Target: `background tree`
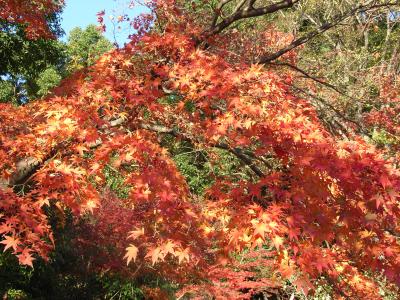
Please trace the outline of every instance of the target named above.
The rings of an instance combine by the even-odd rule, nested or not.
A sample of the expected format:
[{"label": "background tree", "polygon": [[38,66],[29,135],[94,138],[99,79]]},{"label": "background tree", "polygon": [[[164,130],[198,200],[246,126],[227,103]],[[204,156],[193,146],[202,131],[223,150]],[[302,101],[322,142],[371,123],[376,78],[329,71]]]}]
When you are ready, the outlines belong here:
[{"label": "background tree", "polygon": [[104,37],[98,29],[96,25],[89,25],[86,29],[76,28],[72,29],[69,35],[67,45],[67,52],[69,57],[68,61],[68,65],[67,69],[70,71],[74,70],[78,70],[92,65],[99,59],[101,55],[113,48],[112,43]]},{"label": "background tree", "polygon": [[[11,101],[17,104],[25,103],[32,99],[37,99],[47,95],[52,88],[58,85],[63,78],[72,73],[82,68],[92,65],[103,53],[112,49],[112,45],[97,29],[95,25],[90,25],[85,29],[76,28],[71,31],[67,43],[58,40],[48,39],[38,39],[34,40],[26,38],[24,30],[22,26],[16,27],[10,24],[8,31],[0,32],[0,38],[1,48],[0,53],[2,63],[0,65],[1,83],[0,101],[5,102]],[[54,23],[49,21],[49,26],[57,28],[59,37],[63,34],[59,26],[58,16],[55,16]]]},{"label": "background tree", "polygon": [[[49,77],[51,70],[61,73],[66,58],[63,49],[63,45],[58,41],[54,39],[42,39],[44,38],[33,39],[27,38],[24,25],[17,25],[1,20],[0,43],[0,70],[2,93],[0,101],[10,101],[20,104],[28,101],[29,99],[36,98],[43,95],[43,86],[39,86],[43,81],[43,75],[55,83],[59,83],[59,76],[53,73],[51,80]],[[59,11],[57,14],[47,17],[48,25],[53,35],[60,36],[63,34],[59,24]]]}]

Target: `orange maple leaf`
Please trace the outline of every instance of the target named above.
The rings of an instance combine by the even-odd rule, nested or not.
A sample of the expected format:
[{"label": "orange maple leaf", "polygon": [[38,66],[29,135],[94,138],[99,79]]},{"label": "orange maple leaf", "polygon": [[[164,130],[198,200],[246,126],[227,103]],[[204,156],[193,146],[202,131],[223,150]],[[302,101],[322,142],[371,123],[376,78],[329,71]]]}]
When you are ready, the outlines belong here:
[{"label": "orange maple leaf", "polygon": [[0,243],[5,245],[4,252],[8,249],[11,248],[13,248],[14,251],[16,251],[19,243],[20,243],[19,239],[15,238],[11,236],[5,236],[5,239],[2,241]]},{"label": "orange maple leaf", "polygon": [[255,229],[253,235],[256,236],[258,235],[264,239],[265,237],[265,232],[269,231],[268,230],[268,228],[266,224],[264,223],[256,223],[258,224],[254,224]]},{"label": "orange maple leaf", "polygon": [[22,265],[27,265],[33,268],[33,261],[34,259],[30,253],[30,250],[26,248],[25,248],[20,255],[17,255],[19,262]]}]

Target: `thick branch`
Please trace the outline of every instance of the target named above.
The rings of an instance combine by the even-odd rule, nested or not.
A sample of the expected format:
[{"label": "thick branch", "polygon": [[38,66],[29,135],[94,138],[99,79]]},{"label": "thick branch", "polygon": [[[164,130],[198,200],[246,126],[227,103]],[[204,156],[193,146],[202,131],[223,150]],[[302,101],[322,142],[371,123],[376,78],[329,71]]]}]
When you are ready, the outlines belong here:
[{"label": "thick branch", "polygon": [[221,143],[217,143],[219,144],[212,145],[217,148],[226,150],[233,154],[239,159],[247,165],[257,176],[261,177],[265,176],[264,174],[254,163],[248,156],[244,154],[242,149],[238,148],[233,148],[229,147],[229,145]]},{"label": "thick branch", "polygon": [[[28,157],[21,160],[16,164],[16,171],[7,179],[0,178],[0,189],[4,189],[8,187],[13,187],[17,185],[25,183],[30,177],[33,174],[45,164],[63,145],[59,145],[52,149],[42,160],[32,157]],[[124,123],[127,120],[123,118],[120,118],[110,121],[108,126],[103,126],[102,130],[103,129],[107,129],[107,127],[116,127]],[[87,145],[90,148],[95,148],[102,144],[101,138]]]},{"label": "thick branch", "polygon": [[0,189],[4,189],[8,187],[9,186],[13,186],[24,179],[25,178],[29,177],[32,172],[40,165],[40,161],[38,159],[31,157],[26,158],[20,161],[16,164],[16,172],[14,172],[8,180],[0,178]]},{"label": "thick branch", "polygon": [[210,36],[218,33],[222,31],[238,20],[270,14],[278,11],[284,9],[292,7],[296,3],[301,0],[284,0],[264,7],[257,8],[253,8],[254,1],[250,1],[249,5],[245,6],[241,3],[236,7],[231,15],[223,19],[221,22],[217,23],[218,15],[215,16],[213,23],[207,35]]},{"label": "thick branch", "polygon": [[218,19],[221,13],[221,11],[225,5],[234,0],[221,0],[218,4],[216,8],[215,9],[215,14],[213,19],[212,26],[213,28],[217,23]]}]

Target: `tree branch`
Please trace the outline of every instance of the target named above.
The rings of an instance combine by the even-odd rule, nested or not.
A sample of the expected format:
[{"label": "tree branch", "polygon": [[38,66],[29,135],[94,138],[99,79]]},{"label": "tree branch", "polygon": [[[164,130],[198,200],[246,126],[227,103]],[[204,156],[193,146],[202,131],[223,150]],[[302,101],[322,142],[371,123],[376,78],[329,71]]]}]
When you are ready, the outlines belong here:
[{"label": "tree branch", "polygon": [[258,8],[254,8],[253,5],[256,1],[250,1],[248,6],[244,6],[244,3],[239,3],[233,11],[231,15],[226,18],[224,18],[221,22],[217,23],[219,17],[216,15],[217,18],[214,17],[214,19],[210,29],[206,36],[214,35],[219,33],[232,24],[237,21],[243,19],[260,16],[273,13],[278,11],[284,9],[292,7],[296,3],[301,0],[282,0],[282,1],[263,7]]},{"label": "tree branch", "polygon": [[[44,165],[49,158],[53,156],[57,149],[53,149],[42,161],[36,158],[30,157],[23,159],[17,163],[15,172],[7,180],[0,177],[0,189],[5,189],[8,187],[12,187],[24,183],[38,170]],[[254,173],[260,177],[264,176],[264,174],[253,162],[253,160],[243,153],[243,150],[239,148],[233,148],[224,143],[217,143],[210,146],[228,151],[246,164]],[[193,142],[194,138],[189,137],[188,135],[182,134],[175,130],[161,125],[144,123],[140,123],[138,127],[139,128],[152,131],[157,133],[170,134],[178,138],[181,138],[188,141]],[[115,127],[122,124],[127,120],[120,118],[110,122],[110,127]],[[88,146],[93,149],[101,145],[103,141],[99,140]]]},{"label": "tree branch", "polygon": [[223,143],[219,143],[214,145],[214,147],[221,149],[223,149],[228,151],[234,155],[248,166],[256,175],[260,177],[264,177],[265,175],[254,163],[251,158],[244,154],[242,149],[238,148],[232,148],[228,145]]},{"label": "tree branch", "polygon": [[[8,187],[13,187],[24,183],[53,156],[62,147],[62,143],[61,143],[50,151],[42,160],[32,157],[28,157],[21,160],[16,164],[16,171],[8,179],[0,178],[0,189],[5,189]],[[127,120],[124,118],[120,118],[110,121],[108,126],[106,125],[101,128],[106,129],[110,127],[116,127],[124,123]],[[101,139],[98,140],[89,144],[88,143],[88,147],[93,149],[101,145],[102,143]]]},{"label": "tree branch", "polygon": [[305,77],[314,81],[329,88],[342,95],[346,97],[350,97],[343,92],[341,91],[335,86],[318,78],[311,75],[305,71],[296,66],[289,63],[283,62],[269,62],[268,64],[272,65],[281,66],[285,66],[290,68],[300,73]]},{"label": "tree branch", "polygon": [[379,8],[396,5],[400,4],[400,1],[390,2],[382,4],[370,4],[376,1],[367,1],[367,4],[360,5],[342,14],[336,15],[331,22],[325,23],[315,30],[310,32],[304,36],[297,39],[285,47],[274,53],[263,56],[257,63],[264,64],[273,61],[290,51],[304,44],[319,35],[325,32],[331,28],[336,26],[343,21],[349,17],[359,12],[364,11],[368,11],[374,9]]},{"label": "tree branch", "polygon": [[217,23],[219,16],[220,18],[221,12],[221,11],[225,5],[234,0],[221,0],[218,4],[216,8],[215,9],[215,13],[211,27],[214,27]]},{"label": "tree branch", "polygon": [[[257,176],[262,177],[265,175],[253,162],[253,160],[243,153],[243,150],[239,148],[231,148],[228,144],[222,143],[217,143],[210,146],[225,150],[231,153],[246,164]],[[170,134],[178,138],[182,138],[193,143],[193,139],[187,136],[188,135],[181,134],[175,130],[161,125],[141,123],[139,126],[140,128],[148,130],[155,132],[160,133]]]},{"label": "tree branch", "polygon": [[[349,118],[345,115],[342,113],[332,105],[323,99],[299,87],[293,85],[290,87],[310,97],[318,102],[323,106],[328,109],[332,112],[340,119],[346,123],[351,123],[356,126],[358,131],[364,135],[370,138],[370,134],[365,131],[361,125],[357,122]],[[352,131],[348,128],[344,126],[341,122],[337,122],[337,124],[345,134],[347,137],[347,133],[352,133]]]},{"label": "tree branch", "polygon": [[300,73],[306,78],[310,79],[328,88],[349,99],[358,102],[363,100],[358,99],[347,94],[334,85],[330,83],[311,75],[302,69],[294,65],[284,62],[269,62],[268,65],[284,66],[288,67]]}]

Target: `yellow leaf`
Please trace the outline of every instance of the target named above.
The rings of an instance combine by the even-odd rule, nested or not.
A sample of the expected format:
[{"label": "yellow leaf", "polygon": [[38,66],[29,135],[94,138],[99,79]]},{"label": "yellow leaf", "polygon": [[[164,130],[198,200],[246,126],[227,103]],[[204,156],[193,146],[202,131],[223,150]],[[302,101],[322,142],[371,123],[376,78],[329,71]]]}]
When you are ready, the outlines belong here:
[{"label": "yellow leaf", "polygon": [[157,248],[152,249],[147,253],[146,258],[149,257],[151,257],[152,263],[153,266],[157,261],[160,258],[162,260],[163,260],[163,259],[162,255],[161,258],[160,255],[161,250],[158,246]]},{"label": "yellow leaf", "polygon": [[129,234],[128,238],[136,239],[141,236],[144,235],[144,228],[140,228],[142,229],[134,230],[129,232],[130,236]]},{"label": "yellow leaf", "polygon": [[185,259],[188,263],[190,258],[189,253],[189,248],[187,248],[181,251],[176,251],[176,255],[178,258],[179,264],[181,264]]},{"label": "yellow leaf", "polygon": [[128,266],[132,259],[133,259],[134,263],[135,262],[138,252],[138,248],[132,244],[130,244],[129,247],[126,248],[126,252],[127,251],[124,257],[126,260],[127,258],[127,264]]},{"label": "yellow leaf", "polygon": [[272,239],[274,246],[275,244],[275,247],[279,250],[282,245],[284,241],[284,239],[280,236],[276,236]]}]

